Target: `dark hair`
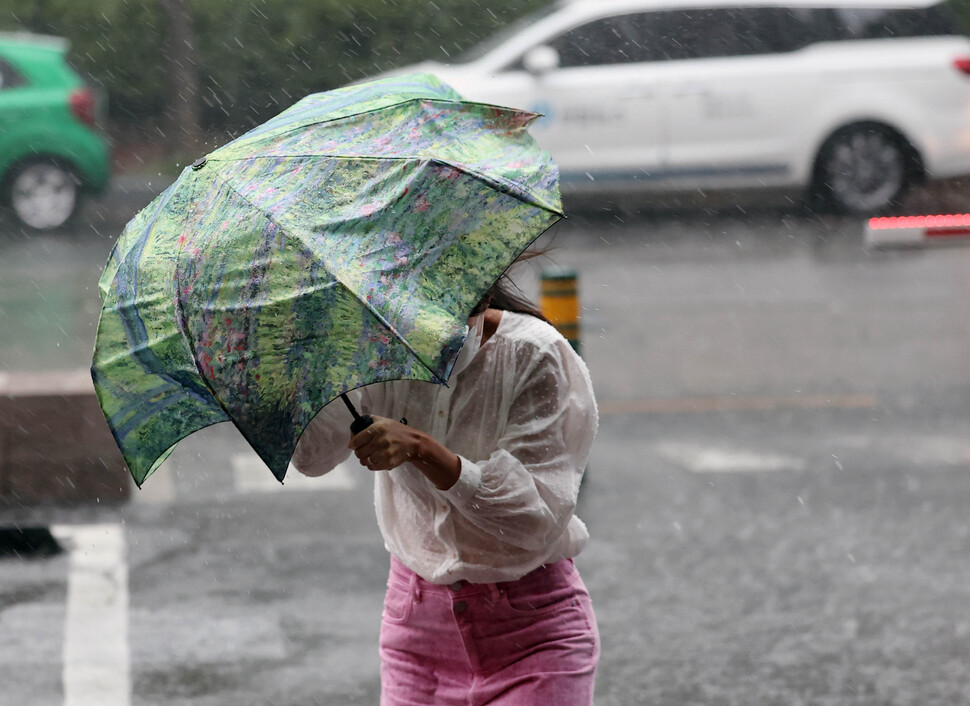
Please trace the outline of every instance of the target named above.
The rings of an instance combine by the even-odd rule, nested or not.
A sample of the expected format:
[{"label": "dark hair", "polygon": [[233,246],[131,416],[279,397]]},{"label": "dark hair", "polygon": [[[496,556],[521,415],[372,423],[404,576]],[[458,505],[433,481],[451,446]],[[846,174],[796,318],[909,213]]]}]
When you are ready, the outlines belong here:
[{"label": "dark hair", "polygon": [[528,298],[511,279],[504,274],[490,289],[482,301],[485,305],[482,309],[491,308],[529,315],[548,322],[537,305]]},{"label": "dark hair", "polygon": [[[543,314],[538,306],[526,296],[516,284],[509,278],[506,272],[495,282],[473,310],[471,315],[475,315],[489,308],[518,313],[532,316],[548,323],[548,319]],[[546,254],[546,250],[527,250],[515,262],[519,263]]]}]

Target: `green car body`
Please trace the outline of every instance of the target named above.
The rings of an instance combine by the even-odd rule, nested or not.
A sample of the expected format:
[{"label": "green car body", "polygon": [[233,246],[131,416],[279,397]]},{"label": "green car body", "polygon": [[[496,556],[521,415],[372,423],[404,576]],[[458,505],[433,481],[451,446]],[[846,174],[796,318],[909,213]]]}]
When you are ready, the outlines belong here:
[{"label": "green car body", "polygon": [[[64,59],[68,43],[57,38],[16,34],[0,36],[0,197],[26,225],[40,229],[57,227],[74,212],[80,191],[97,192],[107,185],[110,175],[109,157],[106,141],[97,128],[102,117],[103,103]],[[31,194],[30,190],[48,178],[59,174],[53,170],[60,170],[59,189],[69,191],[72,181],[75,188],[73,202],[68,203],[66,193],[58,207],[67,214],[63,219],[49,213],[51,206],[41,201],[33,204],[34,208],[48,211],[47,215],[32,220],[22,205]],[[23,176],[27,167],[35,167],[27,179]],[[48,191],[54,193],[52,184],[47,183]]]}]

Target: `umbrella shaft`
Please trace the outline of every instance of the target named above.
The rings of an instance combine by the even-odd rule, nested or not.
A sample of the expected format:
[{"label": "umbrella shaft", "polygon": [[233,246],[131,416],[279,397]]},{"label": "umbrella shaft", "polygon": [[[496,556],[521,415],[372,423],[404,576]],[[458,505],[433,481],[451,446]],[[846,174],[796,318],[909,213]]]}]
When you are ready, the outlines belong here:
[{"label": "umbrella shaft", "polygon": [[[351,425],[351,432],[355,435],[359,433],[368,427],[373,424],[373,419],[368,415],[360,415],[345,394],[339,395],[353,416],[353,421]],[[406,419],[401,421],[406,424]]]},{"label": "umbrella shaft", "polygon": [[355,420],[359,419],[360,415],[352,403],[347,396],[343,393],[341,393],[340,397],[343,401],[351,413],[354,419]]}]

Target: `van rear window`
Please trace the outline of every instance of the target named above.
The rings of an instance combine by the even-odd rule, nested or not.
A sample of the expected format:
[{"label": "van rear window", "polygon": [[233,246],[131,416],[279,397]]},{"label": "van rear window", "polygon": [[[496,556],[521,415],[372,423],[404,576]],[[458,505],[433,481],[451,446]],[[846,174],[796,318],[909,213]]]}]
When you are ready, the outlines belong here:
[{"label": "van rear window", "polygon": [[842,8],[835,10],[842,35],[839,39],[876,39],[955,35],[961,34],[955,17],[946,6],[941,4],[922,8]]}]

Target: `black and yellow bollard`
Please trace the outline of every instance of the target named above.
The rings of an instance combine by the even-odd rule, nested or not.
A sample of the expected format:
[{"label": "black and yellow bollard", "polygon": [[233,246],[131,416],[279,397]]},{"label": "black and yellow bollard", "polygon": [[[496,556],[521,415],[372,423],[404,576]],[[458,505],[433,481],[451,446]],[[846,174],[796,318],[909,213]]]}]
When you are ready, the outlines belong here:
[{"label": "black and yellow bollard", "polygon": [[542,273],[541,282],[540,308],[543,314],[569,342],[577,353],[580,353],[580,309],[577,278],[576,272],[571,270],[547,270]]}]

